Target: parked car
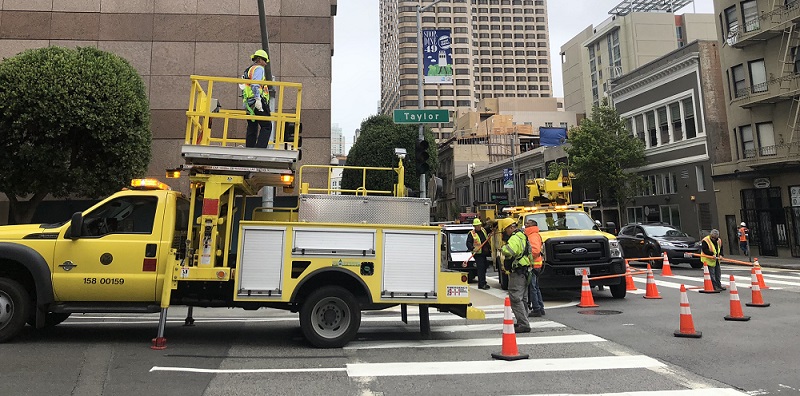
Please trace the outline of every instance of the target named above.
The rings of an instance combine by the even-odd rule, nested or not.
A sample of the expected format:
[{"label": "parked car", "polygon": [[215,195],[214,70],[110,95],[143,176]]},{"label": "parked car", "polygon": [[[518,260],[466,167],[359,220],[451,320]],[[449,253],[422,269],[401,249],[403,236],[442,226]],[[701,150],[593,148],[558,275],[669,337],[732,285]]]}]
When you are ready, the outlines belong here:
[{"label": "parked car", "polygon": [[[700,258],[686,255],[692,253],[700,254],[701,250],[701,241],[685,233],[676,227],[663,223],[627,224],[621,229],[617,237],[620,243],[625,258],[634,258],[662,256],[662,252],[666,252],[669,258],[670,264],[688,263],[694,268],[702,268]],[[655,268],[661,268],[663,261],[654,259],[651,263]]]}]

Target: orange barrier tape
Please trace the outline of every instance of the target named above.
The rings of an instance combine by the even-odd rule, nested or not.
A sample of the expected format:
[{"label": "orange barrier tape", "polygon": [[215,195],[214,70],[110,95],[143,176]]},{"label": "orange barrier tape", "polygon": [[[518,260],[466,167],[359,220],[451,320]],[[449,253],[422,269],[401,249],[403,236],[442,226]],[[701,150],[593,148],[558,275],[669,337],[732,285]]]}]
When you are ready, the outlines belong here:
[{"label": "orange barrier tape", "polygon": [[[720,256],[719,261],[723,263],[735,264],[739,265],[754,266],[754,263],[746,262],[738,260],[730,259],[722,257],[721,258]],[[716,257],[703,254],[699,254],[691,253],[692,256],[694,256],[702,258],[708,258],[715,259]]]},{"label": "orange barrier tape", "polygon": [[[626,272],[622,274],[606,275],[604,276],[590,277],[589,280],[594,280],[607,279],[619,277],[624,277],[628,275]],[[646,271],[634,271],[629,274],[631,275],[636,275],[645,274],[648,272]]]},{"label": "orange barrier tape", "polygon": [[663,260],[663,256],[659,256],[657,257],[653,257],[635,258],[625,259],[626,263],[632,261],[644,261],[659,260]]}]

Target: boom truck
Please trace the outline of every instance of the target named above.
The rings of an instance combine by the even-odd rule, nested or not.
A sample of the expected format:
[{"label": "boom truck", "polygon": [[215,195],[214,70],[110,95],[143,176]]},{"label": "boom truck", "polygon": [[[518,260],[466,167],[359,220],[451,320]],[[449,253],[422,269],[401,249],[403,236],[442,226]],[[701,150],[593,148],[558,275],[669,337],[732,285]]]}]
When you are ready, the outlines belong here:
[{"label": "boom truck", "polygon": [[[187,117],[185,141],[181,151],[185,164],[167,173],[174,177],[189,176],[189,196],[170,189],[166,184],[150,179],[134,180],[131,185],[62,223],[1,226],[0,231],[0,343],[19,335],[26,323],[37,329],[55,326],[74,313],[160,313],[156,337],[152,341],[152,349],[166,348],[165,332],[168,307],[178,305],[188,306],[187,324],[193,323],[192,307],[235,307],[253,310],[266,307],[298,312],[301,330],[310,344],[319,348],[341,347],[354,338],[359,328],[362,310],[380,310],[400,305],[402,321],[407,321],[407,305],[419,305],[421,333],[429,334],[429,307],[471,319],[485,318],[484,312],[471,307],[466,274],[442,268],[440,227],[429,226],[430,199],[405,197],[403,157],[394,168],[349,168],[365,176],[374,172],[397,178],[393,191],[370,191],[364,185],[354,190],[332,189],[331,176],[333,166],[307,165],[294,169],[301,156],[300,117],[302,85],[285,82],[267,82],[278,91],[277,109],[269,116],[255,117],[275,122],[274,141],[265,149],[243,148],[244,140],[232,138],[228,128],[231,120],[252,118],[240,110],[226,110],[212,104],[213,87],[223,84],[248,84],[254,80],[191,76],[191,95]],[[249,220],[242,220],[246,197],[255,196],[261,187],[272,186],[293,190],[296,178],[300,190],[296,208],[255,208]],[[327,176],[327,186],[313,185],[303,177],[306,173]],[[296,99],[292,111],[283,110],[287,96]]]},{"label": "boom truck", "polygon": [[[619,242],[614,235],[601,231],[597,223],[583,209],[596,206],[596,202],[585,202],[581,204],[571,204],[572,184],[570,175],[565,169],[558,180],[549,180],[542,178],[529,180],[526,184],[530,206],[504,207],[503,212],[516,219],[521,230],[527,220],[532,219],[537,222],[543,242],[542,254],[544,259],[542,272],[539,278],[539,286],[544,289],[581,289],[582,270],[586,270],[592,286],[608,286],[614,298],[624,298],[626,294],[626,284],[623,276],[592,280],[592,276],[625,274],[626,268]],[[494,250],[494,264],[500,276],[501,287],[507,289],[508,277],[502,270],[502,261]],[[502,245],[501,234],[497,233],[494,240],[495,246]]]}]

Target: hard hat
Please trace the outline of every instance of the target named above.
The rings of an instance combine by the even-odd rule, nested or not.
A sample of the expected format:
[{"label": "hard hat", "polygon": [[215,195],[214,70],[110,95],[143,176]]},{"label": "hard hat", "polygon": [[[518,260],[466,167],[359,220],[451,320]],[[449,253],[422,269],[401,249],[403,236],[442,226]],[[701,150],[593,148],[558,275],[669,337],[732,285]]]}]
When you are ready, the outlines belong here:
[{"label": "hard hat", "polygon": [[472,223],[474,225],[472,226],[477,226],[482,225],[482,223],[480,219],[479,218],[475,218]]},{"label": "hard hat", "polygon": [[740,225],[740,226],[745,227],[746,225],[746,223],[745,222],[741,222]]},{"label": "hard hat", "polygon": [[258,49],[252,56],[251,54],[251,60],[253,60],[257,57],[259,57],[265,59],[266,62],[269,62],[269,57],[266,51],[262,49]]},{"label": "hard hat", "polygon": [[497,222],[498,226],[499,231],[505,231],[505,229],[512,225],[516,224],[515,220],[512,218],[509,217],[501,219]]}]

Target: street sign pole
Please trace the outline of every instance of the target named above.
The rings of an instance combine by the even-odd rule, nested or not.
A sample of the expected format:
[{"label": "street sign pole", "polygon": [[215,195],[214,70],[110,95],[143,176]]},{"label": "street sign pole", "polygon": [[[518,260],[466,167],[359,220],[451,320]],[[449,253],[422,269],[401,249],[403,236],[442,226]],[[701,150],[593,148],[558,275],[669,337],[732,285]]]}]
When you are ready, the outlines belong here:
[{"label": "street sign pole", "polygon": [[[442,0],[437,0],[432,3],[424,7],[419,4],[416,10],[417,44],[418,82],[418,109],[424,109],[423,82],[423,63],[422,36],[421,17],[421,13],[429,9]],[[425,174],[420,174],[420,197],[425,198],[427,194],[426,191]],[[423,124],[419,124],[418,141],[422,141],[425,139],[424,134],[424,128]]]}]

